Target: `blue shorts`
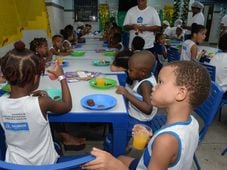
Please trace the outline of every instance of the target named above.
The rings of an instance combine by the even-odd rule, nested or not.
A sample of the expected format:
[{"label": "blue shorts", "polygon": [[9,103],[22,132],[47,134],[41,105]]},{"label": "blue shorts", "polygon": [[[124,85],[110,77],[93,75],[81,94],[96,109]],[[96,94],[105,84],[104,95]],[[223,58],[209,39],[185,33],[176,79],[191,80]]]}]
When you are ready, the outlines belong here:
[{"label": "blue shorts", "polygon": [[139,159],[135,159],[130,163],[129,168],[129,170],[136,170],[137,166],[139,162]]}]

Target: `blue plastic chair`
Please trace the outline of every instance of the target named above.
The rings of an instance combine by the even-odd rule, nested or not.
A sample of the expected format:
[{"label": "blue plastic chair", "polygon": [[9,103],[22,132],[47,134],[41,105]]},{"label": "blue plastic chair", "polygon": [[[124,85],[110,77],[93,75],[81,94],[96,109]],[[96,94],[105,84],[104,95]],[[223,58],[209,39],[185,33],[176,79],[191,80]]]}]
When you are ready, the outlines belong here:
[{"label": "blue plastic chair", "polygon": [[[199,116],[203,121],[204,125],[202,129],[200,130],[199,135],[199,143],[201,143],[204,138],[206,133],[207,133],[209,127],[212,123],[218,111],[221,100],[224,93],[222,89],[219,85],[212,81],[211,84],[211,89],[209,97],[205,100],[205,102],[194,110]],[[194,157],[194,161],[197,168],[199,170],[201,169],[198,160],[195,154]]]},{"label": "blue plastic chair", "polygon": [[47,165],[21,165],[10,163],[5,162],[5,151],[6,151],[4,131],[2,129],[0,125],[0,170],[4,169],[11,170],[59,170],[66,169],[81,170],[80,165],[84,163],[88,162],[95,159],[95,157],[91,155],[75,156],[63,156],[58,159],[60,159],[59,163]]},{"label": "blue plastic chair", "polygon": [[167,51],[167,56],[168,62],[171,62],[180,60],[180,55],[179,50],[175,48],[169,47]]},{"label": "blue plastic chair", "polygon": [[212,81],[215,81],[216,75],[216,67],[214,66],[202,63],[202,64],[208,71],[208,72],[210,75]]}]

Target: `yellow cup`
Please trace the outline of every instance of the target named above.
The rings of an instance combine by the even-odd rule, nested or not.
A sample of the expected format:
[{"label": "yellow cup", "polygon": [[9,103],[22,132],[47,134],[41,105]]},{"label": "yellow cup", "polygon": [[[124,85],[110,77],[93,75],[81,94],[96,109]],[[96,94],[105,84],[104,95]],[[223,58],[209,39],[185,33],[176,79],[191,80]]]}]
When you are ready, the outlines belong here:
[{"label": "yellow cup", "polygon": [[151,134],[150,131],[151,133],[151,128],[150,128],[147,126],[141,125],[141,127],[138,131],[134,132],[133,139],[133,144],[132,144],[135,149],[142,150],[144,149],[150,138]]},{"label": "yellow cup", "polygon": [[57,56],[57,61],[59,64],[60,65],[64,64],[63,63],[63,57],[61,56]]},{"label": "yellow cup", "polygon": [[99,86],[104,86],[105,84],[105,78],[103,77],[96,77],[96,85]]}]

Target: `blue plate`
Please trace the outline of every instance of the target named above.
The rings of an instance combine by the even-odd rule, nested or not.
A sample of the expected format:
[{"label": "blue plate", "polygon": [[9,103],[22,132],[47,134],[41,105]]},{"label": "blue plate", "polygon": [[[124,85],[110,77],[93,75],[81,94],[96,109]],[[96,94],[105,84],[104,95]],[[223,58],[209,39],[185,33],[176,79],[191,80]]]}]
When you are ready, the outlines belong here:
[{"label": "blue plate", "polygon": [[[115,106],[117,102],[117,100],[113,97],[109,95],[101,94],[92,94],[94,95],[89,95],[82,98],[80,102],[82,106],[88,109],[93,110],[106,110],[111,108]],[[93,102],[94,106],[92,106],[88,105],[88,100],[93,100]]]}]

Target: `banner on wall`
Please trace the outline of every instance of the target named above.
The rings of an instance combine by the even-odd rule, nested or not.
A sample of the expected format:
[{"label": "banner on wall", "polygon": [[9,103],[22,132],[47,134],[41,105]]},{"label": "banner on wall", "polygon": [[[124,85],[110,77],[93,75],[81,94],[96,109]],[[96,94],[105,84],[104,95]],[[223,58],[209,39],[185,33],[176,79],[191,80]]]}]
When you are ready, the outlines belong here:
[{"label": "banner on wall", "polygon": [[37,30],[39,29],[46,30],[48,35],[51,36],[51,32],[49,22],[47,11],[44,0],[39,1],[33,0],[19,0],[21,1],[15,0],[0,0],[0,21],[1,25],[0,30],[0,47],[2,47],[9,43],[13,42],[22,38],[22,31],[25,30],[30,30],[34,29]]}]

